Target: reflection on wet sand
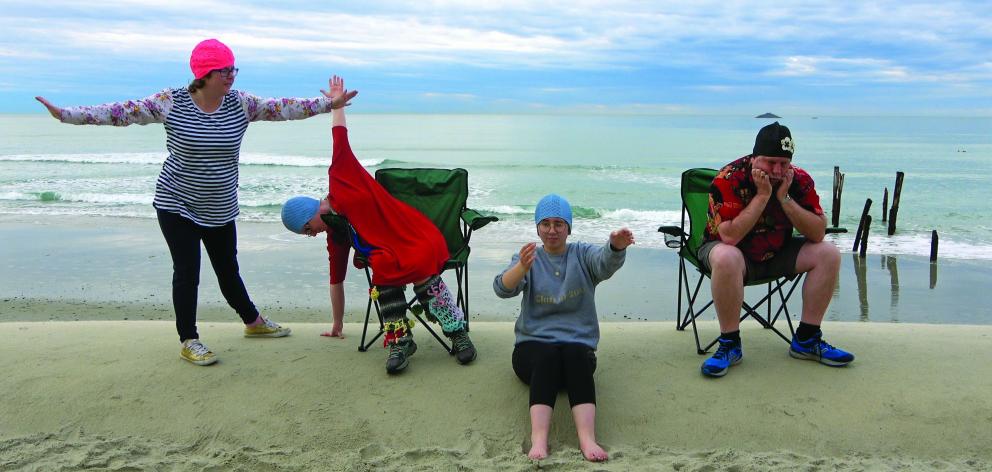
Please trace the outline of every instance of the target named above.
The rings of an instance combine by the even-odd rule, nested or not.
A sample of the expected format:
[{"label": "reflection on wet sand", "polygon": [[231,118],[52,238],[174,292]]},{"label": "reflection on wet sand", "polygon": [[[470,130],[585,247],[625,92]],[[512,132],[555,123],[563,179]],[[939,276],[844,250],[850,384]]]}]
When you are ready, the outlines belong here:
[{"label": "reflection on wet sand", "polygon": [[897,260],[897,257],[887,256],[882,256],[885,267],[890,272],[890,285],[891,289],[890,304],[890,309],[891,321],[898,322],[899,283]]},{"label": "reflection on wet sand", "polygon": [[860,321],[869,321],[869,308],[867,282],[867,275],[866,261],[856,253],[852,253],[852,258],[857,284],[860,312]]},{"label": "reflection on wet sand", "polygon": [[935,289],[937,282],[937,265],[936,261],[930,263],[929,278],[929,289]]},{"label": "reflection on wet sand", "polygon": [[[881,269],[888,272],[889,276],[890,296],[889,310],[890,314],[890,321],[899,322],[900,285],[899,276],[898,258],[894,256],[881,255],[879,261]],[[867,261],[856,253],[851,253],[857,287],[861,321],[870,321],[870,312],[867,276],[868,272]],[[935,289],[937,284],[937,264],[931,264],[929,285],[930,289]],[[835,296],[839,296],[839,291],[835,291]]]}]

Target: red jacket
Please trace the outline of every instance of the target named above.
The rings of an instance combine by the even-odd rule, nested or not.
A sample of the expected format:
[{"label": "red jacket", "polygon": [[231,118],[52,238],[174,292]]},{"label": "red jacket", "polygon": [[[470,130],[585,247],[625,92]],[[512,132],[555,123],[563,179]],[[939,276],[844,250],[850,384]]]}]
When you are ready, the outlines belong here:
[{"label": "red jacket", "polygon": [[403,285],[419,281],[440,273],[449,257],[447,246],[441,233],[431,221],[419,211],[393,197],[362,167],[350,147],[346,127],[336,126],[332,128],[333,144],[332,164],[329,168],[329,189],[328,200],[335,212],[346,218],[363,240],[373,247],[369,260],[373,275],[372,280],[375,285]]}]

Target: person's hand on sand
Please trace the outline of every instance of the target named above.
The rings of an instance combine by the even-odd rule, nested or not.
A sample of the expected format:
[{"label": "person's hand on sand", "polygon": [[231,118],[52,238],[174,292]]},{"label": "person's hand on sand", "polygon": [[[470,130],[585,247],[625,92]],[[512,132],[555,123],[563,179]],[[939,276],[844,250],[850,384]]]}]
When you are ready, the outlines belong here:
[{"label": "person's hand on sand", "polygon": [[44,98],[40,96],[36,96],[35,99],[44,105],[52,116],[57,119],[61,121],[61,108],[54,105]]},{"label": "person's hand on sand", "polygon": [[343,334],[343,322],[338,322],[334,321],[332,325],[332,329],[329,331],[325,331],[320,334],[320,336],[327,337],[331,337],[340,339],[344,339],[345,337]]},{"label": "person's hand on sand", "polygon": [[610,243],[613,248],[618,251],[626,249],[629,245],[635,244],[635,239],[632,231],[625,227],[610,233]]},{"label": "person's hand on sand", "polygon": [[526,272],[530,270],[536,258],[536,243],[531,242],[523,245],[519,253],[520,258],[518,262],[524,270]]},{"label": "person's hand on sand", "polygon": [[332,108],[340,108],[344,106],[350,106],[350,100],[356,96],[359,91],[349,91],[344,88],[344,79],[335,75],[329,79],[329,86],[328,90],[321,90],[321,93],[326,97],[332,99]]}]

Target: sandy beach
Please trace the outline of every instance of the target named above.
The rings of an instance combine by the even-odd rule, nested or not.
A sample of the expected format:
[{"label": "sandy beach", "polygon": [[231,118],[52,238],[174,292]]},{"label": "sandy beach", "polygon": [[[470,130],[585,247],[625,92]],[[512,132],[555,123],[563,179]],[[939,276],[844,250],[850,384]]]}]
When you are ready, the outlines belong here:
[{"label": "sandy beach", "polygon": [[[5,244],[0,247],[0,353],[7,362],[0,384],[0,470],[535,470],[962,470],[992,470],[992,448],[987,439],[992,422],[992,327],[975,295],[992,284],[992,274],[978,262],[948,259],[932,266],[922,258],[843,254],[840,280],[826,318],[827,340],[858,354],[849,368],[835,369],[788,358],[785,344],[753,323],[744,325],[745,362],[719,381],[701,377],[691,333],[674,331],[675,251],[634,247],[624,268],[596,291],[602,326],[598,371],[599,439],[612,456],[609,462],[592,466],[582,460],[564,397],[556,410],[548,460],[528,462],[527,388],[511,373],[510,358],[519,299],[496,299],[488,285],[516,249],[518,242],[487,239],[481,231],[474,245],[470,278],[472,334],[481,356],[472,366],[459,366],[419,329],[420,348],[406,373],[392,378],[384,373],[385,351],[357,352],[367,286],[360,270],[349,273],[346,340],[318,337],[329,323],[325,253],[322,240],[293,237],[276,223],[239,223],[241,271],[261,312],[295,330],[287,340],[243,339],[236,316],[223,302],[206,261],[200,282],[200,336],[222,359],[217,365],[199,369],[179,359],[169,292],[170,260],[154,220],[81,217],[70,225],[52,226],[40,217],[2,215],[0,221]],[[703,321],[704,334],[716,335],[715,322]]]},{"label": "sandy beach", "polygon": [[6,361],[0,408],[0,470],[782,470],[992,470],[992,448],[987,439],[992,420],[992,327],[834,322],[827,327],[828,339],[858,354],[857,362],[839,370],[787,357],[785,344],[760,328],[744,325],[745,361],[723,379],[703,379],[689,333],[675,331],[671,322],[604,323],[597,375],[599,403],[598,437],[612,456],[608,463],[593,465],[582,461],[567,408],[556,409],[550,458],[535,464],[527,460],[527,388],[514,377],[509,362],[514,337],[511,323],[477,322],[471,331],[481,355],[473,365],[460,366],[420,331],[420,347],[407,372],[393,378],[384,374],[384,351],[357,352],[359,325],[347,324],[345,341],[318,337],[322,324],[292,323],[293,335],[284,339],[244,339],[237,323],[201,322],[201,336],[222,358],[217,365],[200,369],[180,360],[171,322],[145,321],[0,323],[0,353]]}]

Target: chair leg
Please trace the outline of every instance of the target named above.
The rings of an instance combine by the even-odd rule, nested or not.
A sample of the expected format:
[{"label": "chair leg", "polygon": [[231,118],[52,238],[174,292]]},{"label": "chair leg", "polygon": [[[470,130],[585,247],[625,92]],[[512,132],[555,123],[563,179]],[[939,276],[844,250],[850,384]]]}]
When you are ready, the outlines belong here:
[{"label": "chair leg", "polygon": [[790,313],[787,304],[802,278],[804,274],[797,274],[796,278],[794,278],[788,292],[783,295],[782,286],[789,281],[780,282],[778,285],[776,290],[778,293],[780,301],[780,305],[775,314],[774,318],[769,321],[773,326],[784,311],[789,326],[790,332],[794,337],[795,332]]},{"label": "chair leg", "polygon": [[678,277],[677,302],[676,321],[676,330],[681,331],[685,330],[685,325],[683,324],[682,303],[682,298],[683,276],[685,269],[684,264],[684,259],[680,258]]},{"label": "chair leg", "polygon": [[[385,328],[380,309],[378,303],[373,300],[370,293],[367,305],[365,321],[363,327],[362,338],[358,350],[361,352],[366,352],[371,345],[384,334]],[[366,339],[371,312],[373,307],[375,309],[379,323],[379,332],[366,343]],[[373,286],[369,269],[366,267],[365,272],[369,288]]]},{"label": "chair leg", "polygon": [[708,309],[714,303],[711,301],[709,302],[696,312],[694,305],[699,293],[704,276],[700,273],[695,289],[690,292],[687,271],[684,271],[687,308],[685,315],[685,319],[683,322],[683,329],[688,324],[692,324],[694,338],[697,348],[697,354],[703,354],[712,346],[713,342],[705,348],[702,347],[699,339],[698,328],[695,319]]},{"label": "chair leg", "polygon": [[[411,310],[415,317],[442,346],[450,355],[454,355],[453,347],[446,343],[444,339],[440,336],[437,333],[431,326],[431,324],[424,319],[420,314]],[[410,304],[417,303],[416,298],[415,298],[410,301]]]},{"label": "chair leg", "polygon": [[[362,338],[358,350],[361,352],[366,352],[369,347],[384,334],[384,326],[378,304],[373,302],[373,300],[369,297],[366,313],[365,322],[363,328]],[[366,343],[366,338],[371,311],[374,305],[380,325],[378,333],[374,336]]]},{"label": "chair leg", "polygon": [[[470,327],[469,322],[470,318],[469,311],[469,286],[468,267],[467,263],[461,268],[456,268],[456,274],[458,286],[458,299],[462,304],[466,332],[470,332]],[[462,286],[464,282],[464,291],[463,293]]]}]

